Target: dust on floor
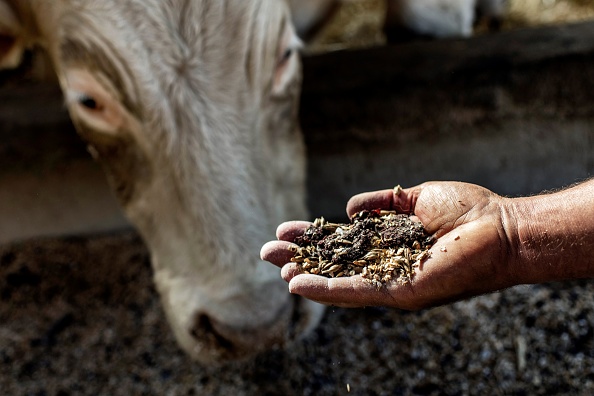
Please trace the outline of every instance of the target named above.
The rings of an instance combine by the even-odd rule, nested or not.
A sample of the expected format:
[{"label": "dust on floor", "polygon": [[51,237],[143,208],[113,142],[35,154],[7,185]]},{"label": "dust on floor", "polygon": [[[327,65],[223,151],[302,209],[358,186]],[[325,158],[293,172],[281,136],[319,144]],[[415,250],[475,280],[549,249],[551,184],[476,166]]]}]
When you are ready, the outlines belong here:
[{"label": "dust on floor", "polygon": [[177,347],[163,313],[153,285],[148,253],[135,233],[124,233],[119,235],[39,240],[0,248],[0,389],[4,395],[381,395],[415,394],[456,395],[475,394],[586,395],[594,391],[594,283],[586,281],[519,287],[446,306],[414,313],[383,309],[329,309],[322,323],[310,336],[287,349],[270,351],[250,361],[217,367],[206,367],[191,361]]}]

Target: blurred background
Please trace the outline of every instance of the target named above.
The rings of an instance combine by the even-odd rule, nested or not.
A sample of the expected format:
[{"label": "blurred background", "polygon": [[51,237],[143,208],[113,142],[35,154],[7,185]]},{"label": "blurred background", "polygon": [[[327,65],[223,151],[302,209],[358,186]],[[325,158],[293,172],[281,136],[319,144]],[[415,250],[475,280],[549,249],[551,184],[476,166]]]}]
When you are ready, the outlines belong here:
[{"label": "blurred background", "polygon": [[[385,17],[386,5],[385,0],[345,0],[341,8],[315,39],[309,48],[313,52],[322,52],[336,49],[382,45],[386,42],[382,29]],[[589,20],[594,18],[594,2],[587,0],[509,0],[502,27],[505,30],[520,28],[577,22]],[[476,34],[485,33],[487,29],[483,24],[476,27]]]},{"label": "blurred background", "polygon": [[[386,44],[386,39],[382,29],[384,23],[386,11],[386,0],[342,0],[337,12],[329,19],[307,46],[307,53],[319,53],[348,48],[361,48]],[[582,22],[594,19],[594,2],[587,0],[507,0],[503,22],[500,29],[505,30]],[[29,68],[28,72],[38,78],[52,78],[52,70],[40,60],[33,64],[37,68],[33,70]],[[474,34],[486,34],[488,30],[484,23],[479,23],[474,30]]]}]

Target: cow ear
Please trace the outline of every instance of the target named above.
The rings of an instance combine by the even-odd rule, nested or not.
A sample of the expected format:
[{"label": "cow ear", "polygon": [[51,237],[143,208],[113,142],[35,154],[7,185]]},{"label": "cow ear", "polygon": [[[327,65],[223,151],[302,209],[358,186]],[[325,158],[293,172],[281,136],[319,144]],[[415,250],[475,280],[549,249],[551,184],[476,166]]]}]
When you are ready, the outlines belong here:
[{"label": "cow ear", "polygon": [[340,6],[342,0],[287,0],[291,11],[292,19],[294,25],[298,36],[304,41],[309,41],[320,31],[331,18]]},{"label": "cow ear", "polygon": [[11,6],[3,0],[0,0],[0,69],[16,68],[21,62],[25,48],[24,41],[24,34],[23,27],[17,16]]}]

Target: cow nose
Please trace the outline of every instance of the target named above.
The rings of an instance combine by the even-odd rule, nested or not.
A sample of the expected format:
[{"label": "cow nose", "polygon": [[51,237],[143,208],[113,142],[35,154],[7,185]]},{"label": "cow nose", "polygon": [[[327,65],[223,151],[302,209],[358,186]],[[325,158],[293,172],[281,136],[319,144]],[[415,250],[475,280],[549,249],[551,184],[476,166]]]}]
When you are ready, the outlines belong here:
[{"label": "cow nose", "polygon": [[289,312],[289,315],[277,318],[271,323],[252,325],[233,325],[218,320],[207,314],[200,314],[195,317],[190,333],[196,342],[198,349],[194,350],[201,355],[206,355],[216,361],[242,360],[251,356],[274,345],[281,346],[290,340],[291,316]]},{"label": "cow nose", "polygon": [[194,358],[204,363],[213,364],[220,364],[231,361],[246,360],[270,348],[283,347],[307,334],[319,323],[324,311],[323,306],[292,294],[287,302],[280,307],[271,315],[262,316],[262,310],[256,315],[248,309],[242,309],[233,313],[241,313],[240,318],[236,315],[229,315],[229,311],[215,310],[204,310],[196,311],[190,319],[188,327],[177,327],[181,332],[177,334],[182,343],[183,348]]},{"label": "cow nose", "polygon": [[211,347],[216,349],[225,354],[233,353],[234,343],[229,339],[218,331],[213,324],[213,323],[209,316],[205,314],[199,314],[196,319],[194,326],[190,332],[195,339],[201,343],[205,343]]}]

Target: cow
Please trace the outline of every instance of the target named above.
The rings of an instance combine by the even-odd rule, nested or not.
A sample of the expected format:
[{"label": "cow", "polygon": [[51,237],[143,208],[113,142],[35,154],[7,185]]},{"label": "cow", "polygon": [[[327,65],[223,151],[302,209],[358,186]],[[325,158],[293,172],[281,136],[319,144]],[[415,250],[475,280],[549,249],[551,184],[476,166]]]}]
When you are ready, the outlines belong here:
[{"label": "cow", "polygon": [[342,5],[343,0],[288,0],[292,14],[292,19],[295,25],[296,31],[299,37],[306,41],[310,40],[317,35],[322,27],[326,25],[328,21],[332,18]]},{"label": "cow", "polygon": [[290,295],[276,270],[259,259],[260,247],[273,236],[277,225],[286,220],[306,217],[305,194],[305,149],[297,118],[302,70],[298,53],[301,43],[294,31],[288,2],[277,0],[0,0],[0,68],[17,67],[26,48],[42,48],[52,61],[70,115],[79,135],[86,141],[90,153],[104,168],[106,176],[127,217],[140,233],[150,252],[155,284],[173,332],[180,346],[192,357],[206,364],[247,358],[267,348],[286,345],[316,327],[324,311],[321,305]]},{"label": "cow", "polygon": [[468,37],[473,34],[473,26],[482,19],[486,20],[491,30],[499,30],[508,5],[508,0],[387,0],[387,8],[384,29],[388,42],[393,43],[408,41],[417,38],[459,38]]}]

